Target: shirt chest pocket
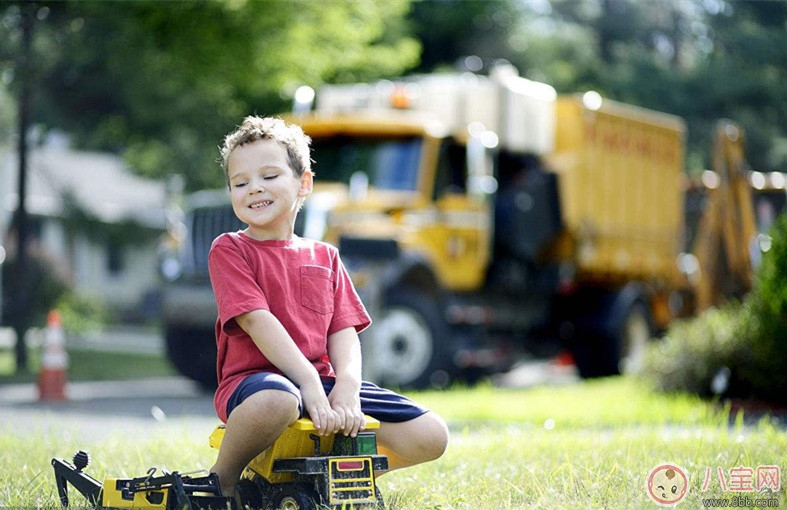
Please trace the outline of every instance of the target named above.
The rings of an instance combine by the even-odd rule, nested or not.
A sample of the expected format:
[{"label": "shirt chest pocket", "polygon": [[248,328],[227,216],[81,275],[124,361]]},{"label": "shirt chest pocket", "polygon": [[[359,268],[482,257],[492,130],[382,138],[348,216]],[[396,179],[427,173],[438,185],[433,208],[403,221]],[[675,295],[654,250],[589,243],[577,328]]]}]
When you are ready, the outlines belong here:
[{"label": "shirt chest pocket", "polygon": [[328,268],[320,266],[302,266],[300,269],[301,302],[303,306],[312,310],[320,314],[329,314],[333,312],[334,306],[334,287],[333,283],[334,275],[332,270]]}]

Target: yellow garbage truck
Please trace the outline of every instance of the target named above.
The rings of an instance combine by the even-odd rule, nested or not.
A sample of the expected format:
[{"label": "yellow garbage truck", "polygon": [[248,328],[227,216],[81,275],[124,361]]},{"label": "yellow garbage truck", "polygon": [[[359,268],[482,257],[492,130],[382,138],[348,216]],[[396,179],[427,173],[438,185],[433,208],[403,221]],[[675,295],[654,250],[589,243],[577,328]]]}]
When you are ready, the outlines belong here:
[{"label": "yellow garbage truck", "polygon": [[[312,94],[300,90],[295,99],[307,98],[285,117],[301,126],[312,139],[316,189],[299,216],[296,233],[336,244],[375,323],[362,335],[365,378],[384,384],[403,387],[443,386],[452,381],[506,370],[524,356],[547,357],[569,349],[583,377],[601,376],[638,368],[645,342],[674,318],[695,311],[695,267],[688,263],[685,221],[686,176],[684,171],[685,125],[680,117],[606,99],[595,93],[558,95],[553,87],[521,77],[511,66],[497,66],[487,75],[452,73],[421,75],[370,84],[329,85]],[[167,320],[170,355],[182,370],[213,377],[210,355],[198,371],[194,330]],[[204,238],[207,246],[218,228],[232,228],[231,210],[226,205],[219,214],[216,208],[192,208],[205,216],[199,228],[190,224],[184,239]],[[198,295],[182,286],[186,301],[164,298],[164,308],[189,319],[210,315],[182,305]],[[192,250],[185,269],[198,272],[205,256]],[[213,324],[205,324],[202,329],[208,337]]]}]

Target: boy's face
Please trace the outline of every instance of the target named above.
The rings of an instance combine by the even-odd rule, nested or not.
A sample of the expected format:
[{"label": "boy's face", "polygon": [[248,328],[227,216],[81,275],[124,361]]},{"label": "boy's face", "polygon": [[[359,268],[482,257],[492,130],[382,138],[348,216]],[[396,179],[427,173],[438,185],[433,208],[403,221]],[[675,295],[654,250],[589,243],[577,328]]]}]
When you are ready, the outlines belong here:
[{"label": "boy's face", "polygon": [[312,191],[312,174],[306,171],[301,178],[296,177],[290,165],[285,148],[275,140],[263,139],[237,147],[229,155],[227,169],[232,207],[237,217],[249,226],[246,232],[250,237],[261,240],[278,239],[288,239],[292,237],[295,219],[300,203]]}]

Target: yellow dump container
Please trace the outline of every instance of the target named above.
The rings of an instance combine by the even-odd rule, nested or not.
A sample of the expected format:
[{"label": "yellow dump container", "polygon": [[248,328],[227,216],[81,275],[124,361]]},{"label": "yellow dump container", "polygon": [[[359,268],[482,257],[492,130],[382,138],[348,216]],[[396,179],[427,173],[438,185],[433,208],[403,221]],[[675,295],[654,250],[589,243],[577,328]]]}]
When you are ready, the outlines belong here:
[{"label": "yellow dump container", "polygon": [[558,98],[556,150],[548,159],[550,166],[558,175],[563,220],[574,246],[573,255],[580,279],[600,280],[663,279],[670,282],[677,277],[675,259],[679,252],[683,226],[683,176],[685,149],[685,122],[678,117],[608,100],[589,102],[587,96],[573,95]]}]

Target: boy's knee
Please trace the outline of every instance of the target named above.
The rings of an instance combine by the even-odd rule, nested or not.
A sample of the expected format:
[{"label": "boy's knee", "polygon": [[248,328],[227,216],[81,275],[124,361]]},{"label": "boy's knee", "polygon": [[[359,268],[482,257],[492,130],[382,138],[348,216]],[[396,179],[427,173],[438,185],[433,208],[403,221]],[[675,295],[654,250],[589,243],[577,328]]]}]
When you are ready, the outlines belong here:
[{"label": "boy's knee", "polygon": [[288,425],[298,419],[300,415],[300,402],[297,397],[288,392],[282,391],[275,391],[276,395],[273,405],[274,410]]},{"label": "boy's knee", "polygon": [[447,449],[449,442],[449,430],[443,419],[434,413],[430,413],[429,425],[425,427],[423,439],[424,454],[432,460],[436,459],[443,455]]},{"label": "boy's knee", "polygon": [[248,397],[244,403],[248,403],[257,408],[255,414],[269,422],[274,421],[282,423],[286,426],[298,419],[300,415],[300,402],[296,396],[286,391],[272,390],[260,391]]},{"label": "boy's knee", "polygon": [[402,435],[399,439],[400,454],[416,463],[432,461],[442,456],[448,447],[449,433],[447,425],[437,414],[430,412],[415,419],[410,425],[406,431],[399,431]]}]

